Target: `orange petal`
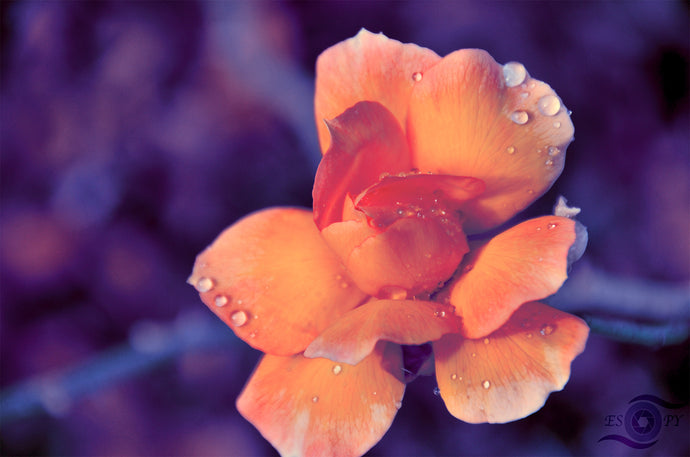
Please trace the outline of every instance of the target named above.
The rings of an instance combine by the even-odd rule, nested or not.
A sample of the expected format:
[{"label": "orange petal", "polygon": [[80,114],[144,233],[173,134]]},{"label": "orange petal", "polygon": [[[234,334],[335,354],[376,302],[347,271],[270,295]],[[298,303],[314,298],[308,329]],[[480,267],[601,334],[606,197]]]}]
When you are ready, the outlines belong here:
[{"label": "orange petal", "polygon": [[486,52],[479,50],[462,50],[452,53],[427,71],[423,79],[416,85],[411,97],[408,115],[408,136],[415,166],[424,172],[470,176],[483,180],[486,184],[486,192],[466,209],[467,219],[465,226],[468,233],[475,233],[499,225],[527,206],[547,190],[561,173],[566,148],[573,138],[573,126],[567,110],[552,89],[545,83],[532,79],[521,64],[512,63],[502,67]]},{"label": "orange petal", "polygon": [[311,212],[294,208],[271,208],[247,216],[228,228],[203,252],[197,257],[193,272],[188,281],[197,288],[204,303],[229,326],[240,338],[261,351],[277,355],[290,355],[303,351],[313,339],[341,315],[361,303],[367,297],[351,283],[339,260],[324,242],[313,222]]},{"label": "orange petal", "polygon": [[303,354],[307,357],[322,357],[335,361],[355,365],[370,354],[379,340],[383,340],[406,345],[418,345],[439,339],[442,335],[458,331],[460,319],[455,316],[451,307],[428,301],[392,300],[373,300],[347,313],[317,337],[307,348]]},{"label": "orange petal", "polygon": [[237,401],[237,408],[283,456],[360,456],[378,442],[390,426],[401,404],[403,393],[401,349],[398,345],[383,343],[368,357],[356,366],[335,363],[326,359],[307,359],[300,355],[289,357],[264,356]]},{"label": "orange petal", "polygon": [[380,233],[364,220],[360,219],[331,224],[322,231],[322,235],[332,249],[342,258],[350,276],[362,291],[380,298],[404,298],[435,290],[440,282],[446,281],[454,272],[468,249],[466,239],[457,221],[453,221],[451,217],[445,218],[427,217],[423,214],[419,217],[407,217],[399,219]]},{"label": "orange petal", "polygon": [[567,277],[568,253],[576,238],[575,221],[558,216],[546,216],[523,222],[496,236],[486,244],[470,252],[459,269],[463,272],[451,287],[450,302],[463,319],[462,332],[466,337],[477,338],[487,335],[501,326],[519,306],[526,302],[544,298],[556,292]]},{"label": "orange petal", "polygon": [[357,195],[366,188],[378,181],[382,173],[395,173],[411,170],[410,157],[405,136],[399,124],[390,112],[380,104],[373,102],[360,102],[330,122],[329,126],[333,141],[328,153],[323,158],[317,170],[313,191],[315,221],[320,230],[331,223],[342,221],[343,203],[346,195]]},{"label": "orange petal", "polygon": [[484,191],[484,183],[480,180],[473,178],[448,175],[416,174],[408,174],[396,176],[386,176],[362,193],[355,201],[356,208],[366,213],[376,227],[387,227],[399,218],[404,217],[425,215],[429,217],[445,217],[450,212],[459,210],[464,206],[466,201],[475,198]]},{"label": "orange petal", "polygon": [[465,339],[457,334],[450,334],[433,343],[437,380],[441,395],[450,413],[457,418],[470,423],[504,423],[525,417],[541,408],[550,392],[560,390],[564,387],[570,376],[570,365],[573,359],[584,350],[589,330],[585,323],[578,318],[537,302],[532,302],[521,306],[504,326],[486,338],[477,340]]},{"label": "orange petal", "polygon": [[326,50],[318,57],[316,67],[315,113],[321,150],[325,153],[329,149],[330,139],[327,128],[323,123],[323,119],[331,119],[339,115],[357,102],[369,100],[381,103],[395,116],[401,126],[405,126],[408,101],[413,87],[430,66],[439,61],[440,57],[432,51],[413,44],[403,44],[395,40],[389,39],[382,34],[375,34],[363,29],[356,36],[337,44]]}]

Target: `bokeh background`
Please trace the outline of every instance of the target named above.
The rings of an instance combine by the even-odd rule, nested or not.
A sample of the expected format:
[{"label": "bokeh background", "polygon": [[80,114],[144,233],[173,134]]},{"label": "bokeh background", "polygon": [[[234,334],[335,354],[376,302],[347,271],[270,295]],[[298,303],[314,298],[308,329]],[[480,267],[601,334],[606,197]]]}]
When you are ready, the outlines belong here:
[{"label": "bokeh background", "polygon": [[[487,49],[498,62],[521,61],[532,75],[551,84],[571,111],[576,130],[563,175],[551,191],[521,217],[547,213],[560,193],[583,210],[579,219],[589,228],[590,247],[571,273],[602,284],[597,296],[585,286],[571,289],[570,310],[654,324],[662,334],[670,319],[687,329],[690,264],[689,2],[656,1],[588,2],[260,2],[67,2],[2,0],[0,88],[0,338],[0,446],[3,455],[240,456],[276,455],[274,450],[236,411],[233,403],[259,356],[211,316],[185,281],[196,255],[226,226],[252,210],[275,205],[311,206],[311,187],[319,155],[312,110],[315,59],[323,49],[357,33],[361,27],[433,49],[441,55],[466,46]],[[639,451],[613,441],[597,442],[604,435],[625,430],[605,426],[606,415],[624,414],[632,397],[649,393],[677,403],[688,403],[688,341],[682,337],[649,346],[621,341],[594,333],[584,354],[574,361],[571,380],[563,392],[553,393],[542,410],[524,420],[504,425],[469,425],[453,419],[434,392],[434,378],[421,378],[410,384],[394,425],[369,455],[690,455],[688,407],[674,412],[684,415],[677,426],[663,427],[655,446]],[[664,308],[680,298],[680,308]]]}]

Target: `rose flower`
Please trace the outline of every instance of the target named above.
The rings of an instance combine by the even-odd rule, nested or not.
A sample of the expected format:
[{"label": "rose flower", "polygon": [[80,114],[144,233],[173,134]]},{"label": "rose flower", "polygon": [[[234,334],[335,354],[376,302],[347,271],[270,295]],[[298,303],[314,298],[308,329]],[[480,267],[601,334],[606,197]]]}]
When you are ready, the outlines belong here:
[{"label": "rose flower", "polygon": [[[432,51],[365,31],[326,50],[317,61],[315,108],[322,157],[313,188],[314,211],[294,208],[270,208],[248,215],[228,228],[198,257],[189,282],[197,288],[204,303],[244,341],[265,353],[237,401],[237,408],[283,456],[362,455],[388,430],[401,403],[408,375],[434,370],[441,396],[452,416],[471,423],[513,421],[539,410],[550,392],[562,389],[569,378],[571,361],[584,349],[589,330],[580,319],[536,301],[555,293],[566,279],[568,266],[582,254],[586,240],[585,227],[568,217],[554,215],[528,220],[497,234],[488,232],[504,223],[547,191],[563,170],[565,151],[574,136],[568,110],[549,86],[530,77],[523,65],[513,62],[501,66],[482,50],[460,50],[441,58]],[[428,356],[411,374],[404,353]],[[417,346],[434,351],[410,351]]]}]

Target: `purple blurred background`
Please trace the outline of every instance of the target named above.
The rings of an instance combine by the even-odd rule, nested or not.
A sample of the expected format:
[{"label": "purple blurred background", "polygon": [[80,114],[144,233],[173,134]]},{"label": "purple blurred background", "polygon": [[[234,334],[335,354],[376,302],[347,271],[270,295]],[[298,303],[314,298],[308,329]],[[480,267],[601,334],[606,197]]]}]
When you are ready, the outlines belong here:
[{"label": "purple blurred background", "polygon": [[[589,229],[590,245],[576,268],[592,268],[623,280],[686,293],[690,272],[690,18],[688,2],[92,2],[2,1],[0,211],[0,386],[6,394],[0,440],[2,455],[239,455],[275,455],[275,451],[235,410],[234,401],[260,355],[219,325],[185,281],[195,257],[223,228],[250,211],[272,205],[311,206],[311,187],[319,155],[312,109],[315,58],[327,47],[355,34],[361,27],[433,49],[441,55],[466,47],[486,48],[498,62],[521,61],[533,76],[549,83],[573,112],[576,141],[570,146],[564,173],[553,189],[521,217],[549,213],[559,193],[584,210],[579,218]],[[677,403],[689,402],[688,342],[658,347],[621,343],[593,333],[585,353],[574,362],[571,380],[563,392],[552,394],[543,409],[524,420],[504,425],[469,425],[453,419],[434,392],[434,378],[420,378],[408,386],[403,405],[391,429],[369,455],[690,455],[688,407],[678,425],[663,426],[656,445],[640,451],[600,437],[623,430],[605,426],[606,415],[624,414],[632,397],[649,393]]]}]

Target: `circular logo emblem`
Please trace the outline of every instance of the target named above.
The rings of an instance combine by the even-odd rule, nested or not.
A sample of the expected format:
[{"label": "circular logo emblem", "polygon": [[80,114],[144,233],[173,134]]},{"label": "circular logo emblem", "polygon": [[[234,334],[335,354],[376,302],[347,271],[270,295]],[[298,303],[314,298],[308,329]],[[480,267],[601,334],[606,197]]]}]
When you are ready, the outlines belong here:
[{"label": "circular logo emblem", "polygon": [[661,430],[662,422],[662,418],[660,413],[654,405],[645,401],[635,403],[629,407],[625,415],[624,423],[626,431],[632,439],[642,442],[646,442],[655,439]]}]

